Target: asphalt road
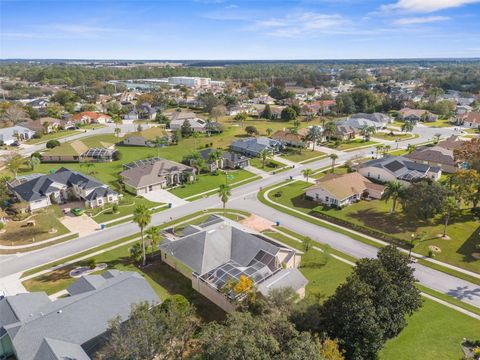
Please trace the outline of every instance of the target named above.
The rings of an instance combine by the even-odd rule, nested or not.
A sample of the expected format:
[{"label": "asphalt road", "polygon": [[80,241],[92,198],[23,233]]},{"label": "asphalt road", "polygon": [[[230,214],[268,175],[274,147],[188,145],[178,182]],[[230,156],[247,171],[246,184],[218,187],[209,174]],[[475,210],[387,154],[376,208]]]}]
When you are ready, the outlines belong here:
[{"label": "asphalt road", "polygon": [[[258,201],[256,197],[260,188],[265,187],[281,182],[286,179],[300,175],[302,169],[307,168],[317,169],[330,165],[331,160],[327,158],[305,165],[301,165],[289,170],[233,189],[231,198],[228,204],[228,208],[244,210],[272,221],[280,221],[282,225],[298,233],[310,237],[316,241],[327,244],[340,251],[357,258],[376,256],[376,248],[355,240],[347,236],[302,220],[269,207]],[[108,228],[90,235],[33,252],[26,254],[0,257],[0,278],[21,272],[70,255],[139,232],[138,227],[131,222]],[[432,289],[454,297],[474,306],[480,307],[480,287],[469,282],[454,277],[419,264],[414,264],[416,276],[420,283]],[[210,208],[216,208],[222,206],[217,196],[211,196],[154,214],[152,218],[152,225],[158,225],[200,211]],[[444,137],[453,133],[452,129],[432,129],[416,127],[416,132],[420,134],[419,138],[400,143],[400,147],[406,147],[407,143],[421,143],[431,139],[434,134],[438,132]],[[369,156],[375,148],[370,148],[341,154],[337,162],[345,161],[351,158]]]}]

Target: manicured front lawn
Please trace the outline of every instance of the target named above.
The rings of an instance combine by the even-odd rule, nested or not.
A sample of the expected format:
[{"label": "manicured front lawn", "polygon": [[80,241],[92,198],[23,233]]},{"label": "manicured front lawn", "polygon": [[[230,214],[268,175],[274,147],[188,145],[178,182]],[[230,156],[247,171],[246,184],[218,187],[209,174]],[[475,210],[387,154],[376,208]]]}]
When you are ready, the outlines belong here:
[{"label": "manicured front lawn", "polygon": [[455,126],[448,120],[436,120],[438,121],[430,122],[421,122],[424,126],[431,127],[450,127]]},{"label": "manicured front lawn", "polygon": [[284,167],[285,165],[279,162],[272,159],[268,160],[265,161],[265,166],[263,166],[263,162],[262,159],[258,158],[254,158],[250,159],[250,165],[262,170],[266,171],[270,171],[278,169]]},{"label": "manicured front lawn", "polygon": [[202,174],[198,175],[195,182],[191,184],[186,184],[175,188],[170,190],[171,193],[181,198],[185,198],[199,194],[205,192],[216,189],[222,184],[226,183],[231,184],[254,177],[255,175],[245,170],[234,170],[228,172],[226,176],[223,171],[218,173],[217,175],[213,174]]},{"label": "manicured front lawn", "polygon": [[335,148],[337,150],[346,151],[350,151],[357,148],[361,147],[372,146],[377,144],[377,142],[373,141],[365,141],[362,139],[354,139],[354,140],[342,142],[338,147],[335,147],[335,143],[331,142],[330,142],[325,145],[331,148]]},{"label": "manicured front lawn", "polygon": [[464,338],[471,339],[478,339],[480,332],[480,322],[461,313],[428,299],[424,299],[423,307],[410,318],[408,320],[408,326],[395,338],[387,342],[385,347],[379,354],[380,359],[390,360],[433,359],[431,360],[446,359],[460,359],[462,355],[460,344]]},{"label": "manicured front lawn", "polygon": [[[466,208],[451,220],[446,232],[452,240],[445,240],[437,237],[443,232],[443,217],[438,217],[429,222],[408,218],[403,213],[399,204],[395,213],[391,213],[391,202],[386,203],[380,200],[361,201],[340,209],[327,208],[303,197],[304,191],[309,185],[304,182],[298,181],[290,183],[283,187],[270,193],[270,199],[281,204],[312,215],[318,212],[398,238],[403,240],[410,241],[412,233],[419,235],[425,233],[426,240],[415,246],[414,251],[423,255],[428,255],[430,246],[438,246],[442,251],[436,254],[436,259],[457,266],[476,272],[480,272],[480,261],[473,258],[471,254],[475,251],[475,244],[480,242],[480,225]],[[280,192],[281,196],[274,196]]]},{"label": "manicured front lawn", "polygon": [[152,202],[140,196],[135,196],[125,193],[118,206],[118,213],[112,213],[112,206],[107,206],[101,209],[95,209],[92,218],[99,224],[126,216],[132,214],[135,207],[141,204],[145,205],[149,208],[161,205],[161,203]]},{"label": "manicured front lawn", "polygon": [[[37,242],[60,236],[69,233],[68,229],[58,220],[58,217],[62,216],[61,212],[55,207],[50,207],[51,210],[44,210],[37,213],[23,221],[9,221],[4,228],[7,232],[0,234],[0,244],[9,246],[14,245],[33,244]],[[35,226],[27,226],[28,221],[35,221]],[[53,228],[57,231],[52,234],[48,231]]]},{"label": "manicured front lawn", "polygon": [[321,157],[321,156],[325,156],[325,154],[321,152],[317,151],[313,151],[309,149],[304,149],[300,150],[296,148],[288,148],[285,154],[282,155],[282,157],[288,160],[295,162],[305,162],[308,160]]},{"label": "manicured front lawn", "polygon": [[76,134],[83,132],[79,130],[63,130],[53,133],[46,134],[39,138],[34,138],[27,141],[28,144],[36,144],[41,142],[45,142],[49,140],[62,138]]}]

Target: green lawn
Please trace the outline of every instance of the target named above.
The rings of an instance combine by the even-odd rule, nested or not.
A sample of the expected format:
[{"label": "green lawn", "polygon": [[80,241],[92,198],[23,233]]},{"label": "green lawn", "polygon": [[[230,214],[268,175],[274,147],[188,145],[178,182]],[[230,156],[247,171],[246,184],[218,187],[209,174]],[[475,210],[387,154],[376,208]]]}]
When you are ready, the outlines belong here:
[{"label": "green lawn", "polygon": [[312,151],[309,149],[302,149],[301,151],[297,148],[289,148],[285,151],[287,152],[281,156],[288,160],[295,162],[308,162],[308,160],[325,156],[325,154],[321,152],[317,151]]},{"label": "green lawn", "polygon": [[[45,209],[37,213],[32,217],[30,217],[24,221],[8,221],[4,229],[7,231],[0,234],[0,244],[9,246],[14,245],[33,244],[37,242],[60,236],[69,233],[68,229],[57,219],[62,216],[61,211],[54,206],[51,207],[49,207],[54,214],[47,212],[51,210]],[[27,226],[27,221],[34,221],[36,226]],[[53,228],[57,231],[52,234],[48,231]]]},{"label": "green lawn", "polygon": [[55,139],[59,139],[65,137],[83,132],[79,130],[63,130],[53,133],[46,134],[39,138],[34,138],[27,141],[27,144],[36,144],[41,142],[45,142],[49,140]]},{"label": "green lawn", "polygon": [[262,170],[267,171],[273,171],[283,167],[287,165],[285,165],[272,159],[268,160],[266,160],[264,168],[263,165],[262,159],[258,158],[253,158],[251,159],[250,160],[250,165]]},{"label": "green lawn", "polygon": [[430,359],[434,360],[461,359],[462,355],[460,344],[464,338],[473,339],[478,339],[480,332],[480,322],[461,313],[437,303],[431,300],[425,299],[422,309],[413,315],[408,321],[408,326],[395,338],[387,342],[386,346],[379,354],[379,359],[392,360],[403,360],[420,359],[425,360]]},{"label": "green lawn", "polygon": [[372,146],[377,144],[377,142],[373,141],[365,141],[362,139],[354,139],[354,140],[343,142],[337,147],[334,146],[334,143],[330,142],[326,146],[342,151],[351,151],[357,148],[361,147]]},{"label": "green lawn", "polygon": [[403,141],[417,138],[420,136],[417,134],[404,133],[396,132],[389,133],[385,132],[378,132],[374,134],[373,133],[372,138],[383,139],[383,140],[396,141],[396,140]]},{"label": "green lawn", "polygon": [[[452,240],[444,240],[437,237],[438,234],[442,234],[443,226],[443,218],[439,217],[430,222],[409,219],[404,216],[399,204],[396,213],[390,213],[391,204],[380,200],[364,201],[358,202],[339,210],[319,206],[314,202],[303,198],[305,188],[310,186],[304,182],[298,181],[290,183],[283,187],[270,193],[270,199],[276,202],[312,215],[318,212],[346,221],[387,234],[396,238],[409,241],[412,233],[419,234],[426,233],[426,240],[415,246],[414,251],[424,255],[428,255],[430,244],[440,247],[442,251],[436,255],[436,259],[457,266],[476,272],[480,272],[480,261],[474,259],[471,255],[475,250],[475,244],[480,242],[480,226],[468,209],[464,209],[457,216],[452,218],[446,232]],[[275,196],[278,192],[282,192],[280,197]]]},{"label": "green lawn", "polygon": [[[175,188],[170,190],[171,193],[181,198],[185,198],[199,194],[210,190],[214,190],[218,188],[221,184],[225,184],[227,181],[227,176],[222,172],[216,175],[214,174],[203,174],[199,175],[194,183],[190,184],[186,184]],[[244,170],[233,170],[228,172],[228,183],[231,184],[254,177],[256,175]]]},{"label": "green lawn", "polygon": [[421,124],[422,124],[429,127],[450,127],[454,126],[453,124],[448,121],[450,120],[440,120],[439,118],[439,120],[432,122],[421,122]]}]

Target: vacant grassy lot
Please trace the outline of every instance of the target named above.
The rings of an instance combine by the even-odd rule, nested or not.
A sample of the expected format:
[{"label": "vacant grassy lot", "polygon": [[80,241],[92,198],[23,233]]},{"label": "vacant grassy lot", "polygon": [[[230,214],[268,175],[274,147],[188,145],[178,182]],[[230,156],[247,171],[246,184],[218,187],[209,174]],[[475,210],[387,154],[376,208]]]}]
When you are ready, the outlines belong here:
[{"label": "vacant grassy lot", "polygon": [[[62,216],[61,212],[53,206],[48,209],[37,213],[26,220],[22,221],[9,221],[4,228],[6,231],[0,234],[0,244],[9,246],[14,245],[34,244],[34,243],[69,233],[68,229],[62,225],[58,218]],[[36,226],[27,226],[27,221],[34,221]],[[48,232],[53,228],[57,231],[53,233]]]},{"label": "vacant grassy lot", "polygon": [[[400,239],[409,241],[413,233],[426,239],[415,246],[414,251],[424,255],[428,255],[430,245],[438,246],[442,251],[436,255],[436,259],[476,272],[480,272],[480,261],[473,258],[471,254],[475,251],[475,244],[480,241],[480,225],[468,209],[464,209],[451,219],[447,232],[452,240],[445,240],[437,237],[443,232],[443,218],[439,217],[427,222],[416,219],[407,218],[403,213],[399,204],[395,213],[391,213],[391,203],[378,200],[358,202],[339,210],[320,206],[312,201],[303,198],[304,190],[309,186],[306,182],[297,181],[289,184],[277,190],[270,193],[270,199],[276,202],[312,215],[318,212],[384,233]],[[280,192],[281,196],[275,196]]]},{"label": "vacant grassy lot", "polygon": [[230,184],[251,178],[256,176],[255,175],[245,170],[233,170],[227,172],[227,175],[223,173],[213,174],[202,174],[197,177],[195,183],[183,185],[170,190],[170,192],[177,196],[181,198],[185,198],[199,194],[208,191],[216,189],[222,184],[228,183]]}]

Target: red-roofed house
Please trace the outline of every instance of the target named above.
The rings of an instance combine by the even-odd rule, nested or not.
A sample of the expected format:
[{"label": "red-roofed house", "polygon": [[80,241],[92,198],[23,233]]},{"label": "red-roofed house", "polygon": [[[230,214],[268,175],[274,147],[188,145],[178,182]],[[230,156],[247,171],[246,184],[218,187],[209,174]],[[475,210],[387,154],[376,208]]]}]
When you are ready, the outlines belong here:
[{"label": "red-roofed house", "polygon": [[72,118],[77,123],[82,123],[86,124],[95,123],[105,124],[106,123],[112,122],[112,118],[108,115],[101,113],[89,111],[85,111],[74,115]]}]

